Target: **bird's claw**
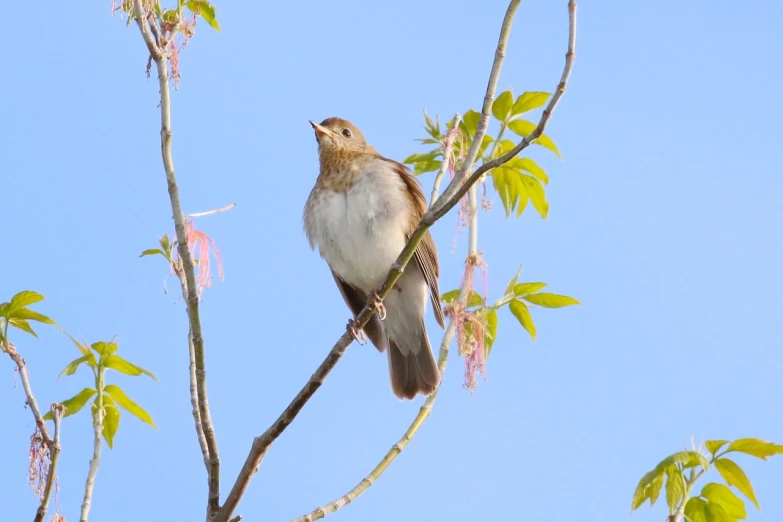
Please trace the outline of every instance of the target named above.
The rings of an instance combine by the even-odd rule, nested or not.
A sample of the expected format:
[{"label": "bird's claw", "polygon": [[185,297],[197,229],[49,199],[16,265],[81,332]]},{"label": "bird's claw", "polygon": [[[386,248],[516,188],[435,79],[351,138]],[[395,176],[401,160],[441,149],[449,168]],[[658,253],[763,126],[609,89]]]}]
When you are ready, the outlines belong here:
[{"label": "bird's claw", "polygon": [[348,321],[347,330],[350,336],[356,341],[360,344],[365,344],[367,338],[362,328],[360,328],[358,322],[354,317]]},{"label": "bird's claw", "polygon": [[381,298],[377,293],[373,293],[370,298],[368,303],[371,309],[373,309],[378,315],[380,320],[385,320],[387,315],[385,306]]}]

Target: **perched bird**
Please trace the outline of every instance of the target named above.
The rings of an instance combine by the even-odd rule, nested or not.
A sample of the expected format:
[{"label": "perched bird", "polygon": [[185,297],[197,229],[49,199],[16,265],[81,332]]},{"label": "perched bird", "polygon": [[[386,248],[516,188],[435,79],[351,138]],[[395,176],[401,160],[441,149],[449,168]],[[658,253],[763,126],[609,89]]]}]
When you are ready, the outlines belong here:
[{"label": "perched bird", "polygon": [[375,292],[383,282],[427,208],[425,197],[417,182],[404,165],[381,156],[366,140],[358,128],[347,120],[333,117],[318,123],[311,121],[318,144],[320,173],[305,205],[303,219],[304,228],[312,249],[318,248],[321,256],[327,263],[345,301],[355,317],[370,299],[376,302],[376,311],[362,332],[357,329],[355,319],[348,322],[354,337],[365,333],[380,352],[387,352],[392,390],[397,397],[412,399],[419,393],[430,395],[439,384],[440,376],[425,327],[424,319],[429,295],[439,326],[444,326],[438,286],[439,267],[436,247],[429,231],[419,245],[413,258],[382,305]]}]

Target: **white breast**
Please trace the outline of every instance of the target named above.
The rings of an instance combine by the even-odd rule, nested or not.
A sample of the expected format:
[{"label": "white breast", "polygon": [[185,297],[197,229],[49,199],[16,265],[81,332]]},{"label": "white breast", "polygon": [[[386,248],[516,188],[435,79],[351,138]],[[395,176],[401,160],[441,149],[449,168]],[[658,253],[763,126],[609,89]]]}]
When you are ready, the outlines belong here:
[{"label": "white breast", "polygon": [[320,254],[340,278],[368,293],[377,288],[385,279],[391,266],[405,245],[407,232],[410,225],[409,215],[411,203],[403,181],[387,161],[377,160],[370,171],[357,176],[355,184],[345,192],[321,191],[311,194],[308,204],[309,211],[305,221],[305,228],[312,247],[318,247]]}]

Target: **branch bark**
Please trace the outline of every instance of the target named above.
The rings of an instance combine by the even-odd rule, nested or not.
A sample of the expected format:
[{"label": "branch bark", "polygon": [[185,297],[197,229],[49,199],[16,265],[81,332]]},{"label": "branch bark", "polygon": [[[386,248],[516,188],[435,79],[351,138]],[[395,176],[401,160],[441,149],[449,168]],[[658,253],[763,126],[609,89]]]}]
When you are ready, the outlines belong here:
[{"label": "branch bark", "polygon": [[104,382],[104,375],[102,371],[99,371],[96,377],[96,384],[97,396],[96,403],[97,409],[94,417],[93,426],[94,433],[93,448],[93,456],[89,463],[89,469],[85,484],[85,491],[80,516],[80,522],[88,522],[88,518],[93,494],[95,480],[100,464],[100,460],[102,448],[103,421],[105,414],[103,398]]},{"label": "branch bark", "polygon": [[50,462],[45,486],[40,504],[35,515],[34,522],[43,522],[47,512],[49,503],[56,479],[57,468],[61,449],[60,444],[60,427],[64,412],[64,407],[58,403],[51,403],[51,409],[54,426],[54,439],[49,447],[49,458]]},{"label": "branch bark", "polygon": [[[218,513],[220,496],[219,486],[220,474],[220,465],[217,442],[210,414],[207,393],[203,335],[200,321],[199,300],[197,290],[194,264],[186,236],[186,221],[182,209],[172,155],[171,105],[168,66],[167,40],[163,31],[158,30],[154,37],[146,21],[151,14],[143,5],[143,0],[133,0],[133,13],[143,39],[156,66],[160,91],[161,137],[161,150],[178,247],[178,252],[184,276],[182,288],[187,308],[189,323],[189,341],[191,365],[195,367],[195,372],[190,371],[192,377],[195,373],[198,417],[196,420],[196,429],[208,473],[208,505],[207,518],[211,519]],[[153,17],[149,24],[158,24]],[[169,37],[174,38],[173,30]]]}]

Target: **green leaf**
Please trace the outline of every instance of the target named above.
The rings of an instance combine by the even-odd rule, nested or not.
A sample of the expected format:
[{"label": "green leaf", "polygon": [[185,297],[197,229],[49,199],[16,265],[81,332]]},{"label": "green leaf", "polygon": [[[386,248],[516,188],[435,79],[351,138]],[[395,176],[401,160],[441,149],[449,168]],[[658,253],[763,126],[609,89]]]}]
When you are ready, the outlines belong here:
[{"label": "green leaf", "polygon": [[654,470],[658,473],[663,473],[670,467],[677,464],[682,464],[688,462],[692,457],[689,451],[680,451],[682,452],[677,452],[667,457],[660,462],[659,463]]},{"label": "green leaf", "polygon": [[548,215],[549,204],[546,200],[545,192],[541,184],[537,179],[530,176],[522,176],[521,178],[530,200],[541,217],[545,219]]},{"label": "green leaf", "polygon": [[705,446],[707,450],[713,455],[722,448],[725,444],[730,441],[724,440],[711,440],[705,442]]},{"label": "green leaf", "polygon": [[514,295],[521,296],[531,294],[537,292],[546,286],[546,283],[540,282],[529,282],[515,285],[513,288]]},{"label": "green leaf", "polygon": [[670,514],[674,513],[678,507],[681,499],[685,492],[686,486],[682,473],[675,464],[666,469],[667,480],[666,483],[666,499],[670,510]]},{"label": "green leaf", "polygon": [[413,175],[416,176],[429,172],[439,171],[441,164],[441,160],[429,160],[425,161],[419,162],[414,165]]},{"label": "green leaf", "polygon": [[464,115],[459,127],[467,132],[470,137],[474,137],[480,118],[481,114],[473,110],[468,110]]},{"label": "green leaf", "polygon": [[544,184],[548,184],[549,180],[548,176],[545,171],[532,160],[528,158],[514,158],[514,167],[526,172],[530,174],[539,180]]},{"label": "green leaf", "polygon": [[726,482],[728,486],[734,486],[750,500],[752,501],[758,510],[760,508],[751,484],[746,474],[736,463],[729,459],[725,458],[721,458],[714,462],[715,467]]},{"label": "green leaf", "polygon": [[510,217],[512,210],[527,203],[527,192],[521,178],[524,176],[513,170],[505,167],[499,167],[492,170],[491,173],[494,188],[498,193],[502,201],[507,218]]},{"label": "green leaf", "polygon": [[505,295],[511,294],[516,286],[520,275],[522,270],[522,265],[521,263],[516,274],[512,278],[507,286],[505,292],[504,296]]},{"label": "green leaf", "polygon": [[[119,428],[120,418],[120,412],[116,405],[110,396],[104,393],[103,398],[104,415],[102,433],[110,449],[113,449],[113,440]],[[97,413],[97,404],[98,400],[97,397],[93,404],[92,410],[94,420]]]},{"label": "green leaf", "polygon": [[161,248],[168,258],[170,256],[171,250],[171,246],[169,238],[167,234],[165,234],[159,239],[159,243],[161,246]]},{"label": "green leaf", "polygon": [[485,320],[484,338],[485,359],[488,359],[496,338],[498,323],[498,318],[496,310],[488,307],[481,310]]},{"label": "green leaf", "polygon": [[145,256],[159,254],[165,257],[165,256],[164,252],[160,249],[148,249],[143,251],[139,257],[143,257]]},{"label": "green leaf", "polygon": [[549,93],[543,92],[525,92],[519,96],[513,106],[511,111],[514,116],[517,116],[544,105],[549,97]]},{"label": "green leaf", "polygon": [[95,343],[90,346],[94,351],[100,355],[105,356],[114,353],[118,348],[117,342],[108,342],[100,341]]},{"label": "green leaf", "polygon": [[173,9],[169,10],[167,10],[163,12],[162,16],[163,20],[167,22],[172,24],[176,23],[177,17],[177,11]]},{"label": "green leaf", "polygon": [[[468,295],[467,307],[483,306],[485,300],[475,291],[472,289]],[[459,297],[460,289],[456,289],[446,293],[441,296],[441,300],[449,304],[457,302]]]},{"label": "green leaf", "polygon": [[537,293],[535,294],[530,294],[523,297],[527,302],[548,308],[558,308],[566,306],[582,304],[572,297],[559,295],[550,293]]},{"label": "green leaf", "polygon": [[744,502],[729,488],[723,484],[709,483],[703,487],[700,495],[706,498],[712,503],[720,505],[729,516],[735,519],[746,519],[747,517]]},{"label": "green leaf", "polygon": [[721,505],[711,502],[707,502],[706,507],[706,516],[707,522],[736,522],[736,518],[730,517],[725,511]]},{"label": "green leaf", "polygon": [[[504,139],[499,142],[496,149],[494,157],[498,157],[502,156],[514,148],[516,144],[512,140]],[[508,162],[507,165],[513,166],[513,162],[518,158],[514,158]]]},{"label": "green leaf", "polygon": [[78,367],[84,363],[87,363],[88,365],[93,367],[97,365],[96,359],[92,353],[88,353],[70,362],[60,373],[57,377],[64,375],[68,376],[72,375],[77,371]]},{"label": "green leaf", "polygon": [[419,153],[413,154],[409,156],[405,159],[403,161],[404,164],[412,164],[424,161],[429,161],[435,159],[439,154],[439,150],[435,150],[427,153]]},{"label": "green leaf", "polygon": [[144,409],[128,397],[120,387],[111,383],[105,387],[105,392],[109,394],[119,406],[149,425],[156,429],[156,427],[152,418]]},{"label": "green leaf", "polygon": [[26,320],[19,318],[14,317],[7,320],[9,325],[26,332],[32,335],[38,339],[38,334],[34,331]]},{"label": "green leaf", "polygon": [[44,315],[34,311],[27,308],[22,308],[14,311],[14,318],[20,318],[20,319],[36,321],[45,324],[56,325],[55,321],[48,317]]},{"label": "green leaf", "polygon": [[727,451],[735,451],[754,456],[763,460],[776,454],[781,453],[781,446],[755,438],[741,438],[732,442],[727,449]]},{"label": "green leaf", "polygon": [[710,464],[707,458],[701,453],[697,451],[685,451],[689,456],[688,460],[682,463],[684,469],[700,466],[706,471]]},{"label": "green leaf", "polygon": [[89,348],[86,344],[86,343],[83,344],[78,341],[72,336],[66,332],[68,336],[83,355],[91,354],[91,352]]},{"label": "green leaf", "polygon": [[509,303],[509,308],[512,313],[517,319],[522,326],[530,335],[533,340],[535,340],[536,334],[536,328],[528,308],[524,303],[518,300],[514,300]]},{"label": "green leaf", "polygon": [[220,27],[215,17],[215,8],[209,2],[202,0],[191,0],[186,3],[187,7],[194,13],[199,15],[212,27],[220,33]]},{"label": "green leaf", "polygon": [[700,498],[690,498],[686,504],[684,512],[685,516],[689,522],[707,522],[706,509],[707,502]]},{"label": "green leaf", "polygon": [[[89,388],[84,388],[84,389],[71,398],[66,400],[61,403],[66,409],[63,417],[67,417],[78,413],[85,405],[89,399],[97,393],[95,389]],[[51,411],[47,415],[51,415]]]},{"label": "green leaf", "polygon": [[643,504],[645,500],[650,499],[650,506],[654,505],[660,493],[663,483],[664,476],[663,471],[653,470],[644,475],[640,481],[635,491],[632,501],[632,510],[635,510]]},{"label": "green leaf", "polygon": [[44,296],[36,292],[30,291],[22,291],[13,296],[9,304],[11,309],[15,310],[26,307],[44,300]]},{"label": "green leaf", "polygon": [[152,373],[145,369],[130,362],[115,354],[111,354],[104,358],[104,367],[113,369],[127,375],[138,376],[142,374],[145,374],[157,381],[156,377]]},{"label": "green leaf", "polygon": [[511,114],[512,105],[514,105],[513,95],[512,95],[511,91],[503,91],[495,100],[492,106],[492,113],[495,118],[504,123],[510,116]]},{"label": "green leaf", "polygon": [[[532,133],[536,128],[536,124],[533,123],[526,120],[513,120],[508,124],[508,128],[518,135],[525,137]],[[537,139],[533,141],[534,144],[542,146],[552,151],[562,160],[562,156],[554,143],[547,135],[542,133]]]}]

